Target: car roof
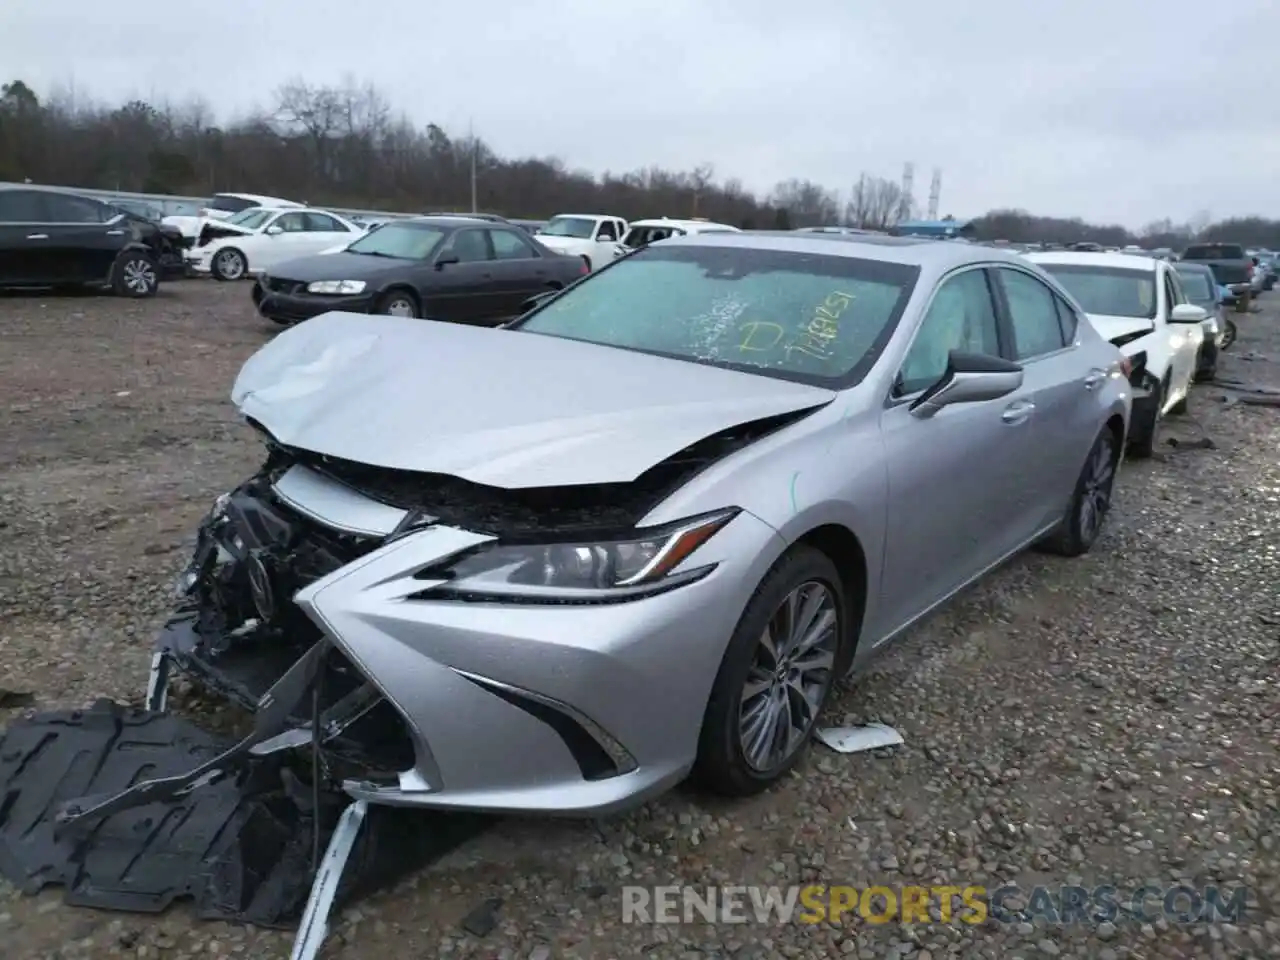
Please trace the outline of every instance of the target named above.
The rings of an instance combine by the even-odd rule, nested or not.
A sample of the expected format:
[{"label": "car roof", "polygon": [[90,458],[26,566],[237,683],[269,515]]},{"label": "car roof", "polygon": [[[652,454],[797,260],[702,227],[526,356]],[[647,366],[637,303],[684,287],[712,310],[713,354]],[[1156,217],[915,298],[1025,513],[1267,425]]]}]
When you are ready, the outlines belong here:
[{"label": "car roof", "polygon": [[227,197],[255,201],[266,201],[257,205],[261,206],[268,206],[277,207],[286,206],[291,208],[305,206],[283,198],[248,193],[226,192],[218,192],[211,195],[211,199],[218,197]]},{"label": "car roof", "polygon": [[1206,263],[1195,261],[1177,261],[1172,265],[1180,272],[1199,272],[1212,275],[1212,270]]},{"label": "car roof", "polygon": [[1048,264],[1093,266],[1140,271],[1146,270],[1155,271],[1158,264],[1164,262],[1155,258],[1126,253],[1070,251],[1044,251],[1024,254],[1025,258],[1039,264]]},{"label": "car roof", "polygon": [[971,263],[1007,262],[1013,264],[1023,262],[1023,258],[1014,252],[972,244],[962,244],[951,241],[919,237],[897,237],[824,233],[804,233],[793,231],[759,231],[755,232],[711,232],[691,234],[662,241],[662,246],[710,246],[806,253],[885,261],[940,270]]},{"label": "car roof", "polygon": [[491,227],[511,226],[508,221],[492,221],[460,214],[451,214],[449,215],[428,215],[406,218],[397,218],[388,222],[428,225],[451,226],[459,227],[464,226],[475,226],[479,224],[486,224]]}]

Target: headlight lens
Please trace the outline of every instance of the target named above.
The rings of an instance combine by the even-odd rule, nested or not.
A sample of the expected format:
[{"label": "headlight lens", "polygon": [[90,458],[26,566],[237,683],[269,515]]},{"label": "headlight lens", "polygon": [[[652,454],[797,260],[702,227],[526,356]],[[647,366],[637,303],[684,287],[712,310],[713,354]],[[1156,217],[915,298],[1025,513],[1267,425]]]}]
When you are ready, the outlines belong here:
[{"label": "headlight lens", "polygon": [[358,294],[364,292],[366,288],[366,281],[357,281],[343,280],[341,281],[320,281],[307,284],[307,292],[315,294],[331,294],[335,295],[350,294]]},{"label": "headlight lens", "polygon": [[705,576],[715,564],[673,573],[690,555],[738,514],[737,508],[637,532],[627,539],[595,542],[485,546],[417,574],[418,579],[442,581],[425,589],[419,597],[461,597],[532,602],[595,602],[636,598],[664,591]]}]

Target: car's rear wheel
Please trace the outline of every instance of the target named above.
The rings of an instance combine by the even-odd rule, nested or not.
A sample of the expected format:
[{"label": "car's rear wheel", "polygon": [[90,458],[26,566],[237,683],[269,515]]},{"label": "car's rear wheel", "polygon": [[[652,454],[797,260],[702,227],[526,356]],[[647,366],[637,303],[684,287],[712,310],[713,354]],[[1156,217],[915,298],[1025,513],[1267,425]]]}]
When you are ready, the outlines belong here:
[{"label": "car's rear wheel", "polygon": [[1115,476],[1119,458],[1119,444],[1114,432],[1108,427],[1104,427],[1096,439],[1082,469],[1065,514],[1059,526],[1041,545],[1047,551],[1069,557],[1079,556],[1089,551],[1100,535],[1106,516],[1110,509]]},{"label": "car's rear wheel", "polygon": [[114,293],[119,296],[140,299],[154,296],[158,290],[159,278],[156,265],[148,254],[137,251],[126,251],[117,258],[111,272],[111,286]]},{"label": "car's rear wheel", "polygon": [[415,318],[420,317],[420,309],[416,297],[410,292],[403,290],[392,290],[382,296],[375,308],[375,313],[386,315]]},{"label": "car's rear wheel", "polygon": [[720,666],[704,716],[693,778],[706,788],[732,797],[757,793],[784,777],[803,754],[834,685],[848,608],[839,574],[831,560],[820,551],[799,545],[784,555],[761,582],[739,621]]},{"label": "car's rear wheel", "polygon": [[211,273],[214,278],[221,281],[236,281],[241,279],[247,274],[247,260],[242,252],[234,248],[225,248],[214,255],[211,265]]}]

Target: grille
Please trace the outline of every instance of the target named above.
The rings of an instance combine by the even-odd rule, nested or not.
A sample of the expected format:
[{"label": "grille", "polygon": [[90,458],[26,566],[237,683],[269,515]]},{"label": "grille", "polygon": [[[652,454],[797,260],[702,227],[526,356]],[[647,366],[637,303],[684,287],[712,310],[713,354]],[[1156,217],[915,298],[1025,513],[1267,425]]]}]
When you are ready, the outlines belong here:
[{"label": "grille", "polygon": [[273,292],[289,295],[296,295],[305,292],[305,288],[306,284],[296,281],[273,277],[266,279],[266,285],[269,290]]}]

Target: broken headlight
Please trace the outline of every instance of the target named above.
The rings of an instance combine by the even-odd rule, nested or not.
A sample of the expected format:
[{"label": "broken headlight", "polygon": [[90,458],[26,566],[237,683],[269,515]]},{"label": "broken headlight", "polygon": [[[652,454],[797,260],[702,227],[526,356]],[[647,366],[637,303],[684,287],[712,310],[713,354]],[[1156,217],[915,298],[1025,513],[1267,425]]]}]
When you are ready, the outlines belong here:
[{"label": "broken headlight", "polygon": [[637,530],[624,539],[590,542],[522,545],[486,545],[416,574],[419,579],[443,581],[418,594],[422,598],[449,597],[534,602],[593,602],[636,598],[661,592],[703,577],[715,564],[678,572],[674,572],[692,553],[738,514],[736,508],[646,530]]}]

